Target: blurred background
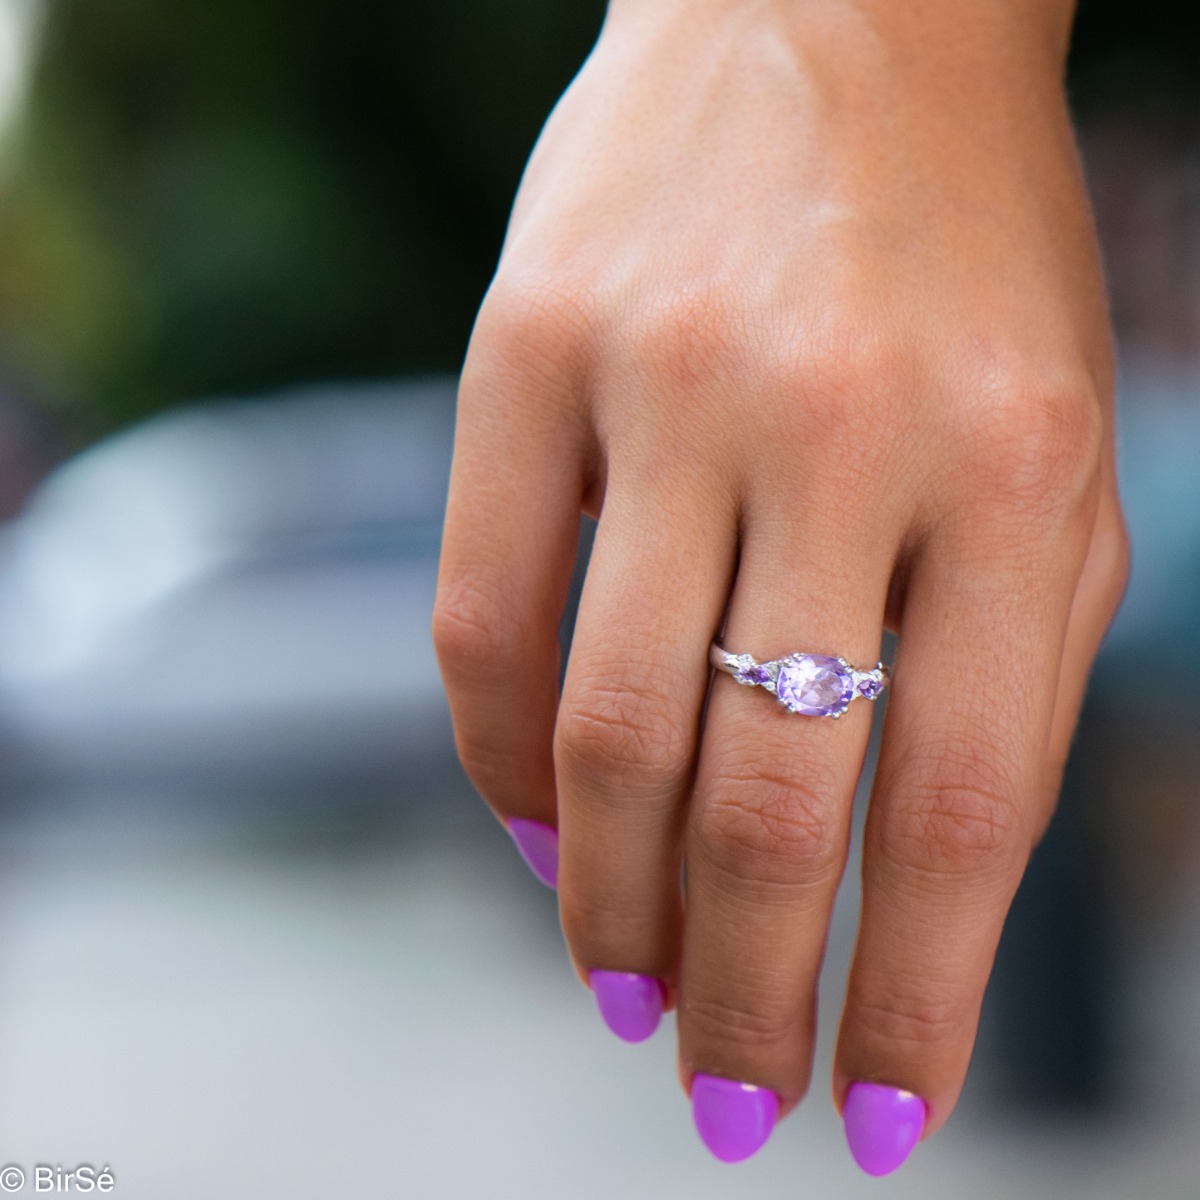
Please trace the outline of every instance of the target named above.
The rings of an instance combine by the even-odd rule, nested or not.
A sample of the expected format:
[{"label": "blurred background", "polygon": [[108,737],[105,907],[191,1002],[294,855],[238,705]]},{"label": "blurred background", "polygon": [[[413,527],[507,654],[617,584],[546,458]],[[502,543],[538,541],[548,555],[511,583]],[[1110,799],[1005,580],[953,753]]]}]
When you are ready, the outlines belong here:
[{"label": "blurred background", "polygon": [[[510,199],[543,117],[590,47],[603,13],[598,0],[445,0],[435,5],[309,0],[0,0],[0,1160],[113,1167],[119,1195],[157,1200],[387,1195],[418,1200],[839,1195],[1180,1199],[1200,1198],[1200,706],[1192,683],[1200,664],[1200,37],[1189,5],[1082,0],[1070,84],[1105,248],[1120,342],[1120,459],[1136,564],[1128,600],[1100,660],[1057,822],[1036,857],[1008,925],[965,1098],[951,1123],[889,1184],[873,1184],[852,1167],[825,1091],[832,1035],[856,918],[853,872],[839,903],[823,990],[824,1033],[813,1095],[759,1158],[733,1172],[707,1159],[675,1082],[670,1028],[647,1047],[626,1048],[605,1031],[565,961],[551,895],[530,877],[459,771],[428,632],[453,425],[454,375],[500,243]],[[583,524],[576,592],[590,542]]]}]

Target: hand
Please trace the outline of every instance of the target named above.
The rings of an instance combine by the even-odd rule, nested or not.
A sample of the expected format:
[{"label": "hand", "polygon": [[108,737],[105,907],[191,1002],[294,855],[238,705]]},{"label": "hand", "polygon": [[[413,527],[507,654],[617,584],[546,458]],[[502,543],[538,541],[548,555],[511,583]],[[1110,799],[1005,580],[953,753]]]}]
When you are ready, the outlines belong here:
[{"label": "hand", "polygon": [[[923,1103],[870,1087],[852,1093],[851,1147],[868,1170],[887,1170],[947,1119],[963,1082],[999,931],[1031,850],[1050,817],[1090,663],[1123,590],[1128,555],[1113,473],[1110,334],[1095,239],[1060,82],[1071,12],[1064,3],[804,0],[782,4],[616,0],[597,48],[549,121],[521,187],[497,276],[480,312],[464,370],[434,631],[464,766],[497,815],[558,828],[562,924],[579,973],[629,972],[653,1011],[656,979],[678,1011],[681,1074],[708,1145],[723,1158],[745,1157],[808,1088],[817,978],[848,841],[851,803],[869,734],[870,704],[853,704],[841,721],[799,716],[718,674],[705,712],[710,640],[765,661],[801,649],[874,664],[885,625],[900,632],[895,679],[864,840],[862,921],[839,1036],[833,1093],[840,1109],[857,1081],[913,1092]],[[600,519],[560,702],[556,632],[572,567],[580,508]]]}]

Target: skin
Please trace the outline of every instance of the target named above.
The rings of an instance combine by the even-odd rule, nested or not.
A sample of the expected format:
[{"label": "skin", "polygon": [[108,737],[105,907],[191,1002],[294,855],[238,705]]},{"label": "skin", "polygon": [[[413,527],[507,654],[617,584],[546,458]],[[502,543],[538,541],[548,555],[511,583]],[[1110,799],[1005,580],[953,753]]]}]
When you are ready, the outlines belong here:
[{"label": "skin", "polygon": [[[465,366],[433,631],[465,769],[500,818],[530,817],[559,827],[561,922],[577,969],[629,970],[663,978],[677,1007],[681,1080],[701,1071],[775,1089],[786,1113],[809,1088],[817,976],[848,844],[851,803],[869,735],[871,705],[855,703],[840,721],[799,717],[720,674],[711,680],[705,654],[713,637],[762,661],[803,649],[873,665],[885,626],[899,631],[895,678],[865,834],[861,925],[840,1029],[833,1084],[837,1106],[854,1079],[902,1086],[928,1102],[927,1136],[945,1123],[962,1087],[1000,928],[1030,853],[1050,817],[1088,669],[1125,586],[1128,552],[1113,473],[1111,338],[1096,240],[1061,84],[1072,8],[1045,0],[779,0],[615,0],[597,47],[547,123],[521,187],[496,277],[480,311]],[[556,638],[583,509],[600,520],[561,699]]]}]

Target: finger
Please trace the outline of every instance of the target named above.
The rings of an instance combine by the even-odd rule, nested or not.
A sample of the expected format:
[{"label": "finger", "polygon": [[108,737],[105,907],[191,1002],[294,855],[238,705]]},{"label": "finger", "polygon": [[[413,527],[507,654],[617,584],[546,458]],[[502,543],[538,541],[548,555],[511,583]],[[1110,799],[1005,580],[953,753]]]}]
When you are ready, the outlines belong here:
[{"label": "finger", "polygon": [[958,528],[939,532],[913,565],[884,737],[864,839],[862,915],[838,1043],[834,1087],[856,1158],[872,1174],[898,1167],[920,1134],[941,1126],[958,1097],[975,1037],[980,1005],[1003,921],[1030,852],[1037,817],[1067,619],[1087,536],[1081,520],[1075,533],[1035,536],[1028,522],[1000,545]]},{"label": "finger", "polygon": [[1072,604],[1065,642],[1047,756],[1041,820],[1035,840],[1039,840],[1053,814],[1093,661],[1124,594],[1129,572],[1129,544],[1111,470],[1103,490],[1092,538]]},{"label": "finger", "polygon": [[[847,852],[850,809],[869,734],[870,704],[854,702],[840,719],[791,713],[769,694],[718,674],[714,682],[686,838],[687,894],[679,1021],[681,1071],[690,1088],[696,1124],[711,1151],[728,1162],[749,1155],[765,1140],[775,1119],[798,1101],[808,1085],[814,1036],[816,984],[832,905]],[[800,521],[792,509],[772,519],[748,523],[755,532],[744,550],[722,646],[731,653],[746,651],[762,662],[799,651],[843,656],[857,667],[873,667],[878,654],[890,571],[896,548],[893,539],[812,513]]]},{"label": "finger", "polygon": [[513,369],[501,355],[481,351],[469,357],[460,388],[455,443],[433,620],[433,635],[454,726],[457,749],[468,776],[505,825],[536,876],[553,888],[557,872],[556,810],[552,746],[560,662],[558,631],[575,558],[583,484],[581,436],[572,419],[568,382],[553,385]]},{"label": "finger", "polygon": [[706,485],[664,475],[659,480],[621,481],[613,468],[580,603],[555,738],[561,843],[560,904],[564,930],[580,975],[591,982],[610,1028],[630,1041],[649,1036],[676,986],[681,918],[679,823],[693,776],[697,740],[709,673],[707,649],[726,605],[736,552],[736,514],[731,501]]}]

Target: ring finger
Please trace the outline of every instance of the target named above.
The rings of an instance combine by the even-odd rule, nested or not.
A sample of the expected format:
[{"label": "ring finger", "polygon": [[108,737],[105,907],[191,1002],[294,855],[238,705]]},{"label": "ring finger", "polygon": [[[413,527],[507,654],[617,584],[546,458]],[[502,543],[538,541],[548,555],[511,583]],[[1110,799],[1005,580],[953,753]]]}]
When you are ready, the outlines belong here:
[{"label": "ring finger", "polygon": [[[798,714],[719,675],[714,684],[685,844],[687,871],[686,918],[679,1015],[681,1069],[689,1085],[697,1128],[711,1151],[726,1162],[749,1156],[766,1140],[778,1115],[791,1109],[808,1087],[814,1034],[816,986],[832,905],[846,859],[851,805],[870,730],[870,705],[853,702],[840,720]],[[761,662],[799,651],[846,657],[855,667],[871,668],[877,657],[896,543],[880,530],[849,530],[844,515],[837,520],[771,507],[745,546],[722,645],[730,652],[748,652]]]}]

